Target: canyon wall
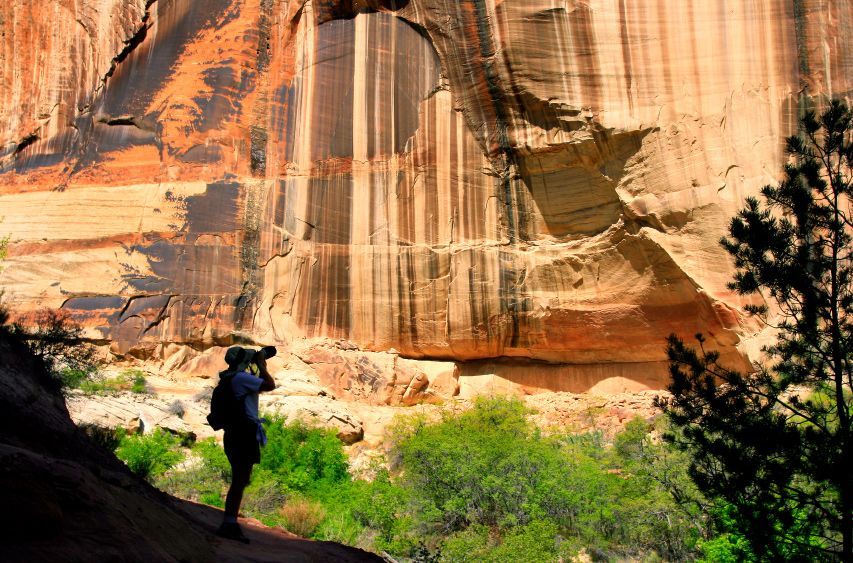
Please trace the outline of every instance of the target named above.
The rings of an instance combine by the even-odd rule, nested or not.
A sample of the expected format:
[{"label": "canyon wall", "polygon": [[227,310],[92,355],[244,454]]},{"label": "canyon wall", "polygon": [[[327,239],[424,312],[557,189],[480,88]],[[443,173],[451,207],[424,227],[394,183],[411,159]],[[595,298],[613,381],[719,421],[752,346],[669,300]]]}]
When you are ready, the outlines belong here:
[{"label": "canyon wall", "polygon": [[672,331],[686,337],[702,331],[735,367],[746,367],[748,343],[761,327],[742,312],[743,301],[726,288],[733,267],[717,243],[744,197],[777,180],[784,159],[783,138],[795,131],[798,113],[829,96],[849,98],[853,89],[852,4],[827,0],[641,0],[410,0],[12,0],[0,7],[0,234],[12,237],[1,280],[6,302],[20,315],[44,306],[64,308],[117,354],[167,360],[178,352],[247,341],[288,345],[299,339],[328,338],[368,352],[389,350],[406,358],[456,361],[463,375],[501,374],[510,380],[556,390],[612,378],[658,389],[666,379],[664,337]]}]

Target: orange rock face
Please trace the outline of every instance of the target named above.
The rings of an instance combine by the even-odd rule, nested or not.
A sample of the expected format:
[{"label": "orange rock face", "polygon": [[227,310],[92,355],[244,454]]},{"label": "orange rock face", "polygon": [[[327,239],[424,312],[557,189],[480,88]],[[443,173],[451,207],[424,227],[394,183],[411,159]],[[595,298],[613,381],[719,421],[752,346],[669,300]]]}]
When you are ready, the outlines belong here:
[{"label": "orange rock face", "polygon": [[368,351],[396,350],[405,357],[460,361],[505,358],[512,381],[523,380],[524,362],[536,359],[536,388],[571,390],[579,385],[548,380],[586,369],[600,378],[633,378],[641,388],[660,386],[664,377],[663,337],[704,332],[729,362],[744,366],[743,345],[759,328],[741,312],[742,302],[725,288],[733,270],[717,241],[744,197],[775,180],[783,162],[782,139],[793,131],[799,111],[812,100],[853,92],[853,53],[845,44],[853,31],[852,4],[822,0],[727,2],[589,0],[351,0],[13,0],[0,6],[0,232],[13,240],[0,283],[18,313],[49,305],[68,310],[120,354],[160,358],[183,345],[202,348],[246,339],[275,344],[313,336],[347,340]]}]

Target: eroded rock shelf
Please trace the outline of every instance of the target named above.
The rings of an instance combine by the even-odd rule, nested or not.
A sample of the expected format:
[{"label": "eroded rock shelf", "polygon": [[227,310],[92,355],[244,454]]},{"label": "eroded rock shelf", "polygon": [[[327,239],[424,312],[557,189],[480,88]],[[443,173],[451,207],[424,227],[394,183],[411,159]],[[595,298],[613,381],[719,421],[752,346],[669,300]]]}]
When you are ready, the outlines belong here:
[{"label": "eroded rock shelf", "polygon": [[554,364],[553,377],[633,380],[637,389],[659,387],[665,378],[663,340],[668,333],[705,333],[727,361],[743,367],[759,327],[742,313],[742,301],[726,289],[732,267],[717,242],[743,198],[776,179],[783,162],[782,143],[803,107],[828,96],[851,96],[853,53],[845,44],[853,29],[852,4],[825,0],[724,2],[590,0],[348,1],[314,0],[13,0],[0,7],[0,233],[13,239],[0,283],[12,308],[21,315],[42,306],[63,307],[86,325],[92,338],[111,343],[113,352],[166,362],[175,355],[244,340],[283,344],[316,337],[343,340],[366,352],[392,350],[403,358],[459,361],[462,372],[485,361],[531,361],[534,380]]}]

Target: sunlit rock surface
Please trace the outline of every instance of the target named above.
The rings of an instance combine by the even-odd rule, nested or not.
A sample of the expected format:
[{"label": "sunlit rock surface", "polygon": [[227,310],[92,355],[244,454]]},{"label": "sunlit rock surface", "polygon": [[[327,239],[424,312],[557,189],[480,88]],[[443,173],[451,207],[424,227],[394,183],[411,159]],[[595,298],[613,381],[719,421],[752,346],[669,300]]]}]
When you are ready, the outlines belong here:
[{"label": "sunlit rock surface", "polygon": [[[782,141],[809,100],[851,95],[853,10],[850,3],[821,0],[759,0],[752,2],[513,0],[352,0],[13,0],[0,6],[0,231],[13,239],[0,283],[19,314],[43,306],[64,307],[118,354],[168,361],[188,345],[197,350],[243,340],[287,345],[305,338],[341,338],[363,351],[395,350],[401,357],[459,362],[459,376],[498,377],[532,390],[573,391],[660,388],[665,378],[663,338],[704,332],[726,361],[742,368],[744,345],[760,327],[742,314],[742,302],[725,288],[732,266],[717,242],[743,198],[776,179],[783,161]],[[385,392],[406,395],[391,379]]]}]

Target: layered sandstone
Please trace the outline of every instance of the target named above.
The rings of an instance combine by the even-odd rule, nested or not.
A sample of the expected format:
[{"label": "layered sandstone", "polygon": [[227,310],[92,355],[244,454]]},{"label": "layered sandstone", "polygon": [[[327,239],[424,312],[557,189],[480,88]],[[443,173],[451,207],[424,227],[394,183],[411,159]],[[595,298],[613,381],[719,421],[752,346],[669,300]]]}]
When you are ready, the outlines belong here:
[{"label": "layered sandstone", "polygon": [[[845,43],[853,30],[851,3],[822,0],[759,0],[747,3],[668,0],[468,0],[464,1],[324,0],[13,0],[0,7],[0,142],[2,146],[0,233],[12,236],[9,259],[0,281],[12,306],[21,313],[42,306],[63,307],[88,326],[93,337],[111,343],[113,352],[168,361],[186,352],[245,340],[296,346],[302,339],[327,338],[352,342],[357,354],[394,350],[395,357],[459,362],[459,376],[497,377],[533,389],[568,391],[658,388],[664,380],[663,337],[703,332],[733,365],[744,366],[744,345],[759,329],[725,286],[732,268],[717,241],[744,197],[775,180],[783,162],[782,139],[793,131],[798,113],[814,99],[852,94],[853,55]],[[382,405],[416,396],[428,375],[392,375]]]}]

